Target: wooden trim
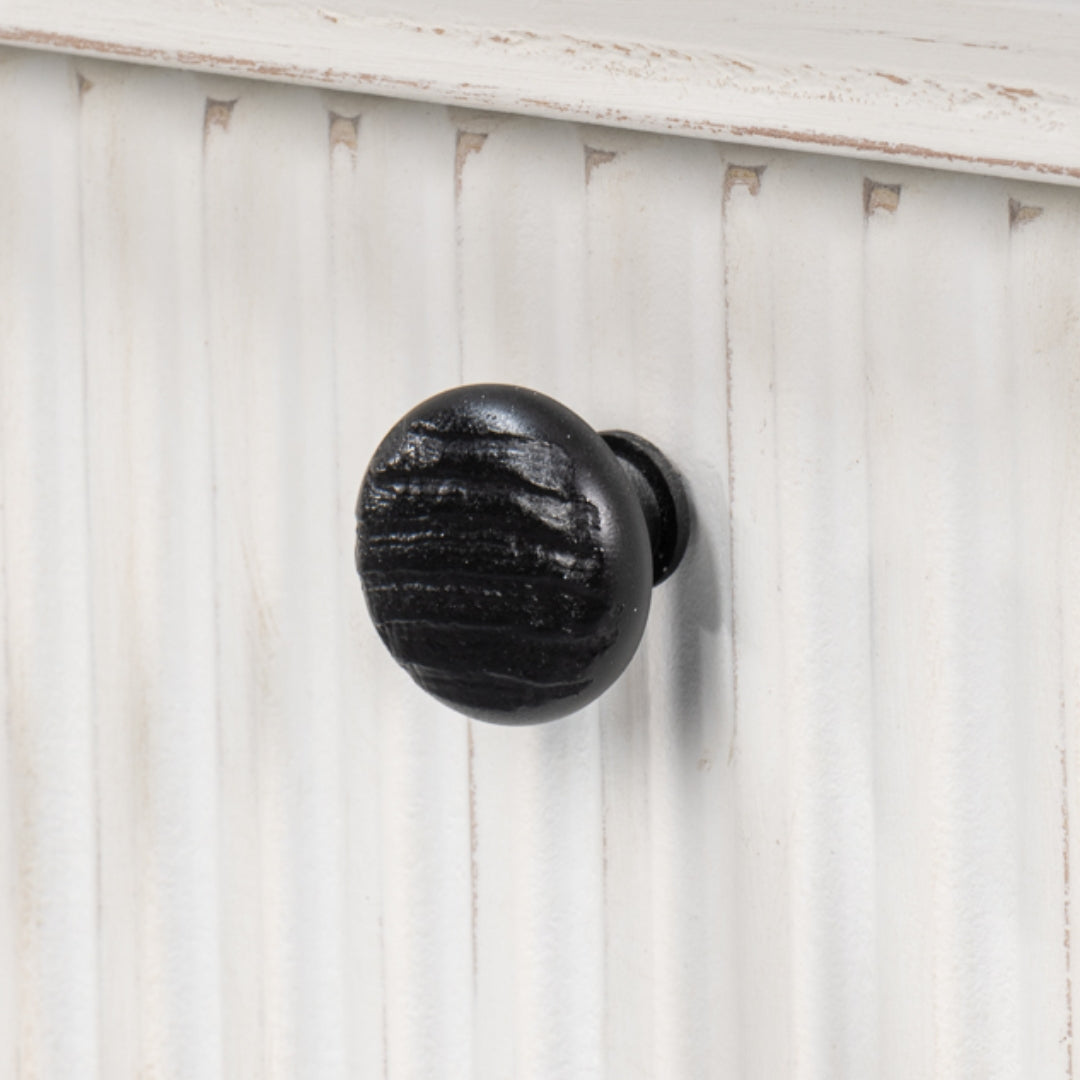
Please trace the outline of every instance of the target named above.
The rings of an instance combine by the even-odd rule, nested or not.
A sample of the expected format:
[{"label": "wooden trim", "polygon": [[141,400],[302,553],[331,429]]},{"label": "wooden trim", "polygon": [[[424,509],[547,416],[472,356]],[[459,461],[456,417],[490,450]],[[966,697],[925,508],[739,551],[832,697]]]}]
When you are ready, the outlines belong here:
[{"label": "wooden trim", "polygon": [[1080,184],[1080,8],[1063,2],[1030,10],[1018,2],[996,7],[958,0],[908,8],[903,17],[864,10],[812,15],[791,9],[723,16],[687,0],[633,23],[607,0],[596,0],[556,26],[552,14],[527,10],[522,0],[493,6],[490,0],[473,0],[475,26],[439,21],[433,0],[409,0],[414,19],[323,9],[309,2],[196,5],[190,0],[155,2],[152,21],[137,0],[105,0],[85,9],[69,0],[15,0],[0,26],[0,40],[14,45],[556,118],[1000,175]]}]

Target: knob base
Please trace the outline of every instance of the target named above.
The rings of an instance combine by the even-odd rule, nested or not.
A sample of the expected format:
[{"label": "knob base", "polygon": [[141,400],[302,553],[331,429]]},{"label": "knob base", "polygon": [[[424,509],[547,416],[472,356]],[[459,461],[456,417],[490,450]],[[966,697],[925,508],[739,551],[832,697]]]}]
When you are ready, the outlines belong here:
[{"label": "knob base", "polygon": [[686,550],[691,529],[690,506],[680,474],[658,448],[640,436],[620,429],[598,433],[618,459],[631,482],[645,516],[653,557],[653,586],[659,584],[672,574],[679,564]]}]

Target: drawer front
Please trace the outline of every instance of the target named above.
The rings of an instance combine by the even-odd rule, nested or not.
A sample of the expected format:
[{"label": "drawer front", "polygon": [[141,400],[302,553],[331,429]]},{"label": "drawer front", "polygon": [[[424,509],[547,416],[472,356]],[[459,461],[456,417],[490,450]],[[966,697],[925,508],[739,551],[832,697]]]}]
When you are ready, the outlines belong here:
[{"label": "drawer front", "polygon": [[[0,58],[0,703],[0,1074],[21,1077],[763,1078],[1062,1077],[1073,1074],[1070,864],[1080,748],[1080,191],[7,50]],[[645,640],[629,671],[597,704],[564,721],[518,731],[468,721],[425,698],[385,653],[368,621],[352,562],[353,500],[371,451],[394,420],[428,393],[476,380],[520,383],[556,396],[596,426],[628,428],[658,443],[683,470],[697,515],[684,566],[656,592]]]}]

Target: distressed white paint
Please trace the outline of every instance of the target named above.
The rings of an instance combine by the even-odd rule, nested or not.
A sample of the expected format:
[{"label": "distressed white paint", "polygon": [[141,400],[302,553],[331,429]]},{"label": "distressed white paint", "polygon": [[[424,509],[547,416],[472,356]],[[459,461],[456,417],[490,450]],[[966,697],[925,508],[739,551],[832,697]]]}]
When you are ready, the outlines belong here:
[{"label": "distressed white paint", "polygon": [[[1080,200],[1074,190],[9,51],[0,62],[0,653],[0,1072],[15,1077],[681,1077],[1067,1077],[1074,1074],[1071,880],[1080,760],[1080,379]],[[566,721],[523,731],[471,723],[425,699],[382,649],[367,619],[351,562],[352,500],[379,436],[415,401],[448,385],[485,378],[523,382],[556,395],[599,427],[623,425],[659,442],[685,471],[698,521],[685,566],[657,592],[644,645],[622,680],[595,706]]]},{"label": "distressed white paint", "polygon": [[90,542],[88,522],[80,237],[78,106],[70,66],[30,62],[2,68],[5,101],[25,105],[0,109],[3,130],[0,287],[3,307],[0,385],[4,584],[5,774],[1,814],[5,822],[3,886],[0,896],[6,954],[0,966],[5,1014],[0,1023],[2,1067],[28,1076],[75,1075],[98,1055],[97,991],[100,949],[97,928],[97,767],[91,698],[94,682],[90,605]]},{"label": "distressed white paint", "polygon": [[157,0],[148,6],[143,0],[6,0],[0,7],[0,39],[14,44],[369,92],[404,98],[734,140],[746,144],[794,148],[1011,176],[1031,175],[1080,184],[1080,6],[1071,0],[683,0],[631,4],[621,0],[466,0],[448,7],[437,0]]}]

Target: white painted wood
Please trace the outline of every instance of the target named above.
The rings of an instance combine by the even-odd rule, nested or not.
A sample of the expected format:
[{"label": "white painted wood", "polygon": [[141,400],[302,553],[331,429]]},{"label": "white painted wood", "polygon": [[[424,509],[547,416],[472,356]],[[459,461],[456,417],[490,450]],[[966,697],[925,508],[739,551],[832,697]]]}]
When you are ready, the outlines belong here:
[{"label": "white painted wood", "polygon": [[0,412],[0,504],[3,508],[4,779],[0,782],[0,815],[5,823],[0,938],[7,950],[0,967],[4,1011],[0,1060],[15,1076],[93,1075],[100,1049],[99,1004],[100,940],[97,921],[98,771],[92,703],[96,661],[90,614],[91,561],[88,516],[86,394],[81,263],[79,105],[74,71],[69,61],[42,57],[0,67],[0,94],[11,107],[0,108],[0,311]]},{"label": "white painted wood", "polygon": [[[1022,811],[1034,837],[1023,837],[1019,905],[1022,917],[1052,924],[1071,921],[1070,865],[1076,866],[1076,839],[1070,825],[1078,810],[1075,780],[1077,681],[1076,549],[1068,540],[1078,528],[1075,481],[1060,488],[1048,483],[1014,492],[1013,498],[1032,508],[1019,519],[1016,535],[1017,581],[1033,583],[1019,594],[1024,602],[1017,622],[1019,690],[1032,705],[1029,728],[1014,744]],[[1012,234],[1009,267],[1009,351],[1015,359],[1013,441],[1018,477],[1051,477],[1063,468],[1071,479],[1080,461],[1076,425],[1047,425],[1041,420],[1050,397],[1065,403],[1071,415],[1078,403],[1075,370],[1075,289],[1080,277],[1080,260],[1071,239],[1080,224],[1078,209],[1070,199],[1045,205],[1066,227],[1056,230],[1037,219]],[[1045,1071],[1074,1072],[1076,1052],[1072,1041],[1060,1042],[1061,1028],[1071,1024],[1074,978],[1071,940],[1061,944],[1026,939],[1020,961],[1020,997],[1025,1002],[1047,981],[1065,982],[1066,998],[1027,1018],[1021,1046],[1026,1059],[1046,1062]],[[1061,859],[1062,893],[1046,886],[1055,860]],[[1060,593],[1047,582],[1060,574]]]},{"label": "white painted wood", "polygon": [[81,78],[69,70],[56,73],[75,103],[79,213],[74,244],[81,257],[82,354],[85,376],[87,538],[89,544],[93,690],[85,704],[95,733],[97,916],[99,983],[100,1072],[102,1076],[136,1074],[151,1062],[172,1075],[207,1073],[220,1062],[221,1024],[218,967],[222,937],[217,908],[219,788],[214,641],[215,587],[212,538],[213,494],[205,325],[202,317],[203,249],[200,231],[186,226],[199,215],[202,95],[191,78],[180,78],[166,102],[138,92],[150,73],[133,71],[121,80],[105,69]]},{"label": "white painted wood", "polygon": [[[0,1066],[12,1077],[600,1077],[1068,1077],[1074,1072],[1072,902],[1080,712],[1080,496],[1080,198],[1070,189],[45,55],[25,50],[0,63],[0,702]],[[522,382],[557,395],[599,427],[623,425],[657,441],[685,471],[698,522],[685,566],[656,593],[645,642],[623,679],[590,710],[546,727],[512,731],[470,722],[424,698],[376,640],[351,565],[353,497],[371,450],[402,411],[437,389],[479,378]]]},{"label": "white painted wood", "polygon": [[644,5],[608,0],[568,3],[521,0],[469,0],[450,9],[435,0],[215,0],[156,0],[150,7],[138,0],[6,0],[0,11],[0,40],[20,45],[508,111],[883,160],[893,160],[1011,176],[1031,175],[1070,184],[1080,183],[1080,8],[1071,0],[922,0],[902,5],[881,0],[689,0]]}]

